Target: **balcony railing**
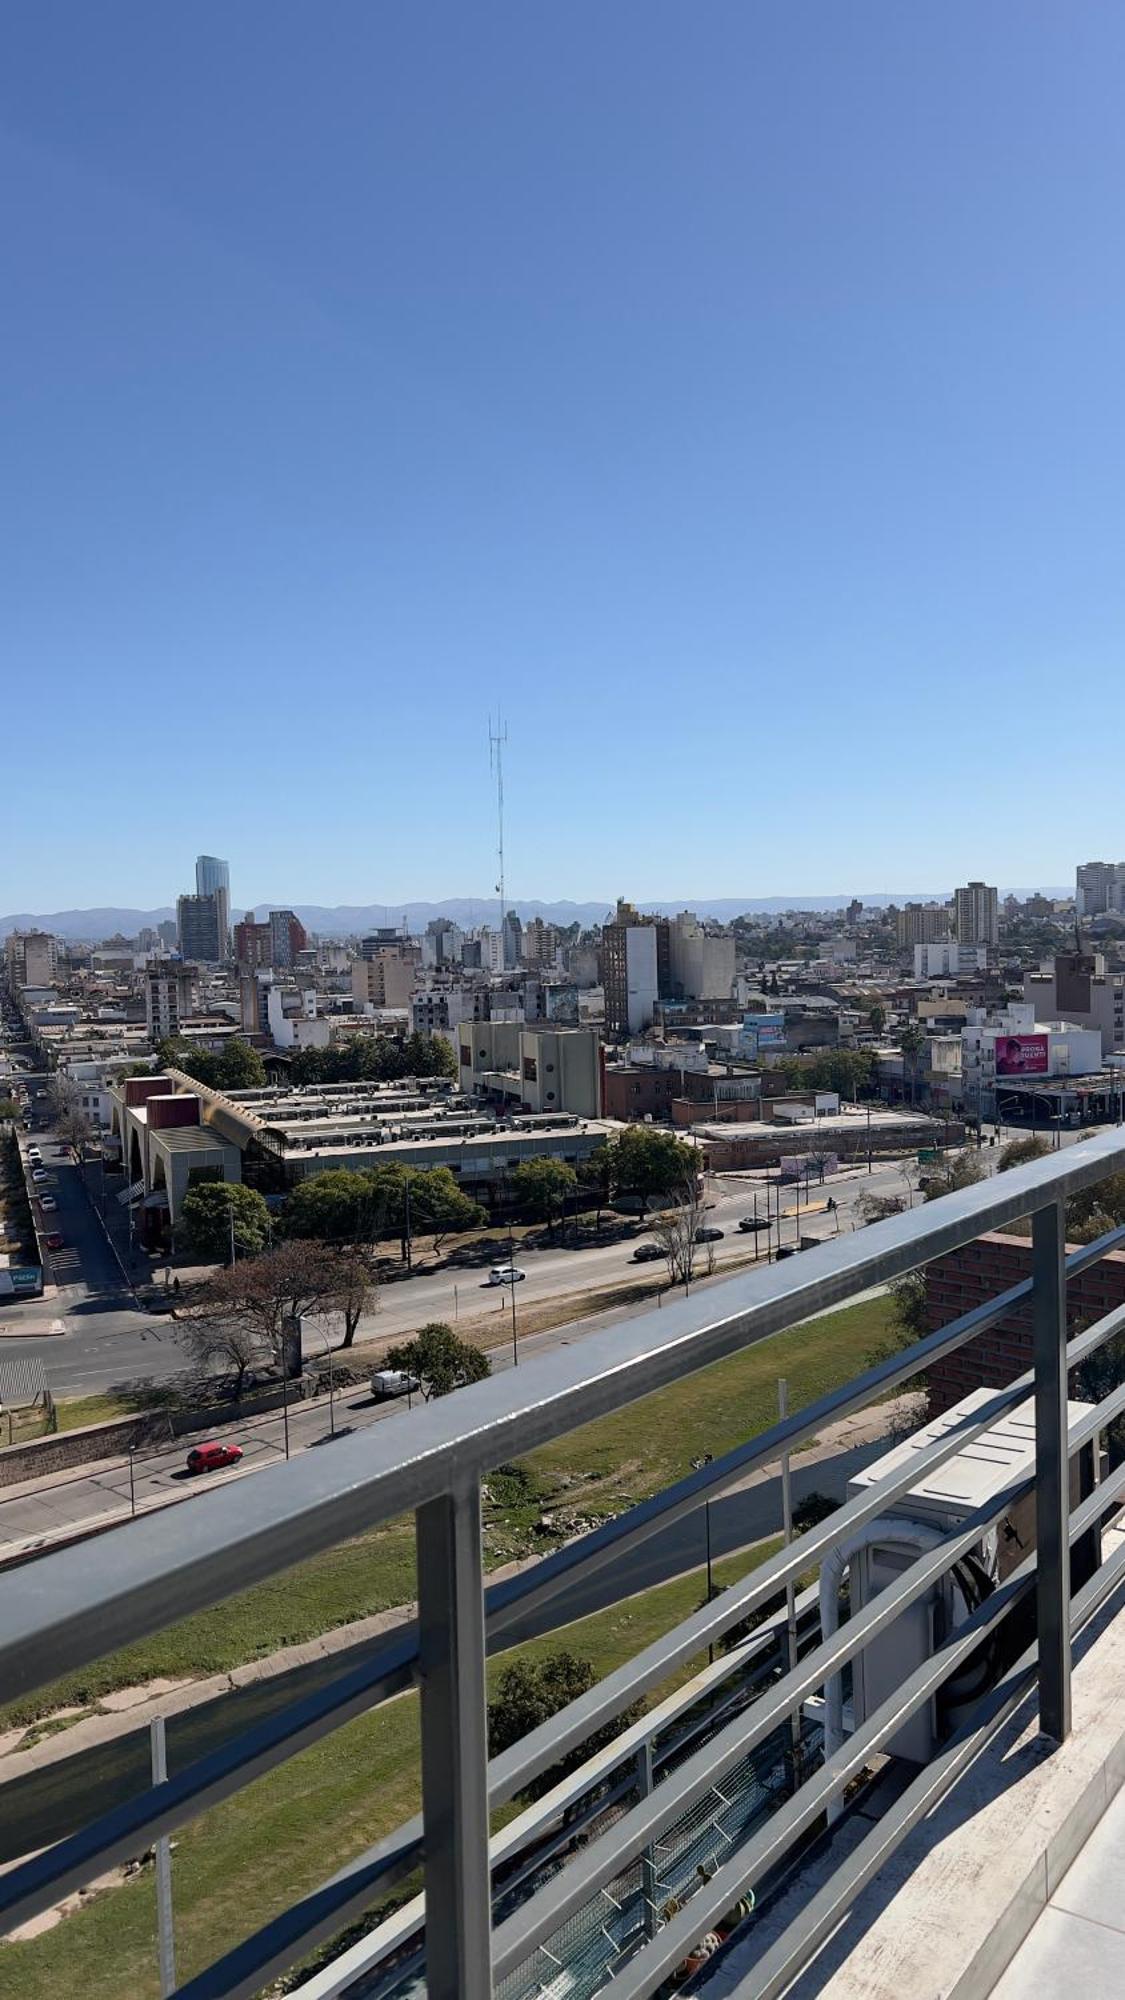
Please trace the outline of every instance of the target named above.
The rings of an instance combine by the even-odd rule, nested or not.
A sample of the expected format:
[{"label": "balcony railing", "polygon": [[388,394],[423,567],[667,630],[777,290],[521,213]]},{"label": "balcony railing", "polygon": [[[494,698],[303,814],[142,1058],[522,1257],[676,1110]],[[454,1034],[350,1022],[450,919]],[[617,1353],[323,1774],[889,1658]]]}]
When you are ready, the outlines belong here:
[{"label": "balcony railing", "polygon": [[[1068,1552],[1125,1493],[1122,1466],[1071,1511],[1069,1461],[1125,1411],[1123,1384],[1067,1431],[1067,1373],[1125,1329],[1125,1305],[1067,1343],[1066,1281],[1125,1243],[1124,1227],[1066,1256],[1063,1202],[1125,1166],[1125,1139],[1116,1131],[588,1338],[397,1420],[101,1538],[95,1562],[81,1546],[48,1556],[0,1582],[0,1700],[11,1700],[408,1510],[416,1515],[419,1618],[345,1673],[0,1877],[0,1908],[9,1927],[34,1915],[412,1683],[420,1686],[423,1812],[177,1990],[191,2000],[251,1994],[380,1902],[391,1885],[422,1865],[427,1906],[441,1915],[425,1934],[425,1982],[432,2000],[484,2000],[530,1964],[556,1961],[568,1926],[634,1862],[645,1870],[669,1828],[803,1710],[801,1706],[935,1583],[1034,1487],[1037,1550],[757,1827],[750,1827],[688,1899],[649,1922],[612,1982],[617,1997],[651,1995],[717,1920],[799,1846],[849,1783],[1012,1613],[1034,1607],[1035,1641],[1024,1649],[758,1963],[747,1993],[779,1995],[867,1881],[1038,1681],[1041,1729],[1056,1740],[1069,1732],[1071,1639],[1125,1579],[1125,1553],[1117,1551],[1071,1596]],[[1034,1369],[676,1626],[492,1762],[487,1759],[485,1659],[517,1620],[775,1461],[828,1424],[895,1389],[1016,1310],[1031,1307]],[[1032,1218],[1031,1276],[514,1578],[484,1589],[480,1485],[493,1468],[1027,1214]],[[1030,1394],[1034,1395],[1038,1462],[827,1638],[817,1635],[746,1703],[738,1703],[653,1786],[640,1779],[565,1865],[494,1908],[494,1879],[514,1850],[511,1828],[489,1842],[489,1814],[811,1569]],[[364,1990],[392,1945],[418,1933],[418,1910],[374,1931],[306,1984],[307,1999]],[[597,1762],[596,1776],[636,1767],[652,1728],[620,1738]],[[589,1770],[531,1812],[539,1831],[591,1782]],[[707,1671],[716,1685],[731,1673],[729,1658]]]}]

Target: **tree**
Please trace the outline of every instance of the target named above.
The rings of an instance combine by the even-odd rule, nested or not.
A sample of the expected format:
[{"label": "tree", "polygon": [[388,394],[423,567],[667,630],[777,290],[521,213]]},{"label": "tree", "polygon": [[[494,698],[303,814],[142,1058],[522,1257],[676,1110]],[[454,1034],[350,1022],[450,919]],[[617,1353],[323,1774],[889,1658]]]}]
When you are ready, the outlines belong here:
[{"label": "tree", "polygon": [[202,1376],[213,1374],[218,1366],[224,1365],[234,1372],[233,1393],[236,1400],[241,1396],[245,1375],[254,1362],[265,1357],[265,1349],[256,1327],[243,1321],[191,1316],[175,1323],[175,1338],[186,1353],[195,1372]]},{"label": "tree", "polygon": [[479,1227],[486,1220],[484,1208],[464,1192],[450,1168],[440,1168],[407,1170],[410,1196],[410,1224],[412,1233],[432,1233],[435,1255],[446,1235]]},{"label": "tree", "polygon": [[217,1071],[219,1087],[230,1090],[257,1088],[265,1084],[266,1076],[263,1062],[259,1053],[242,1039],[235,1037],[228,1041],[218,1059]]},{"label": "tree", "polygon": [[376,1309],[378,1298],[377,1267],[361,1254],[338,1257],[332,1292],[325,1302],[329,1309],[340,1311],[344,1324],[344,1347],[351,1347],[361,1318]]},{"label": "tree", "polygon": [[532,1221],[546,1221],[553,1236],[557,1219],[564,1214],[567,1200],[573,1198],[578,1189],[578,1176],[573,1167],[563,1161],[545,1156],[521,1161],[512,1177],[512,1185],[522,1212]]},{"label": "tree", "polygon": [[238,1324],[256,1336],[258,1347],[277,1359],[282,1358],[285,1323],[317,1308],[324,1308],[333,1299],[338,1282],[339,1260],[321,1246],[298,1241],[288,1241],[258,1256],[250,1257],[215,1273],[196,1295],[196,1317],[221,1325]]},{"label": "tree", "polygon": [[997,1161],[997,1172],[1003,1172],[1030,1163],[1047,1155],[1051,1149],[1043,1138],[1036,1135],[1030,1135],[1025,1138],[1015,1140],[1010,1142],[1001,1149]]},{"label": "tree", "polygon": [[875,1002],[868,1009],[868,1021],[873,1033],[882,1034],[886,1024],[886,1007],[880,1002]]},{"label": "tree", "polygon": [[650,1225],[652,1234],[664,1255],[670,1283],[683,1283],[686,1289],[693,1275],[697,1248],[696,1236],[704,1213],[697,1182],[692,1181],[682,1191],[681,1200],[674,1206],[656,1215]]},{"label": "tree", "polygon": [[[488,1708],[488,1753],[492,1759],[587,1693],[598,1677],[591,1662],[562,1649],[539,1660],[516,1660],[500,1674],[495,1695]],[[540,1798],[639,1719],[645,1703],[638,1701],[599,1729],[558,1762],[533,1779],[521,1796],[527,1799]]]},{"label": "tree", "polygon": [[[1069,1199],[1066,1206],[1066,1225],[1068,1238],[1076,1242],[1091,1241],[1111,1228],[1125,1222],[1125,1174],[1115,1174],[1091,1187],[1081,1190]],[[1093,1234],[1084,1233],[1093,1228]]]},{"label": "tree", "polygon": [[979,1183],[985,1178],[985,1169],[976,1150],[964,1150],[947,1155],[937,1167],[928,1170],[919,1178],[919,1187],[926,1202],[938,1199],[948,1194]]},{"label": "tree", "polygon": [[284,1230],[288,1237],[313,1239],[324,1243],[366,1244],[375,1241],[385,1219],[373,1173],[369,1170],[357,1171],[342,1168],[326,1170],[303,1179],[287,1198],[283,1213]]},{"label": "tree", "polygon": [[169,1036],[158,1042],[155,1050],[160,1068],[177,1069],[209,1088],[217,1088],[219,1084],[219,1057],[211,1051],[195,1045],[178,1036]]},{"label": "tree", "polygon": [[641,1125],[630,1125],[608,1142],[610,1184],[615,1195],[626,1193],[641,1196],[643,1213],[653,1196],[680,1195],[685,1185],[697,1179],[699,1164],[695,1149],[672,1135]]},{"label": "tree", "polygon": [[486,1378],[492,1373],[487,1356],[472,1344],[461,1340],[446,1322],[430,1322],[423,1326],[413,1340],[390,1347],[386,1357],[388,1367],[410,1374],[420,1383],[423,1395],[428,1400],[441,1397],[469,1384]]},{"label": "tree", "polygon": [[201,1260],[217,1262],[231,1257],[232,1223],[235,1256],[254,1257],[263,1250],[268,1240],[270,1223],[268,1206],[261,1194],[241,1183],[206,1181],[190,1186],[182,1204],[181,1221],[186,1247]]},{"label": "tree", "polygon": [[910,1023],[901,1031],[900,1042],[906,1067],[910,1077],[910,1099],[912,1106],[916,1101],[919,1060],[926,1047],[926,1037],[922,1028],[915,1023]]},{"label": "tree", "polygon": [[906,1204],[903,1198],[896,1196],[871,1193],[862,1193],[857,1203],[857,1208],[863,1224],[869,1224],[881,1221],[903,1212]]},{"label": "tree", "polygon": [[16,1101],[9,1097],[2,1097],[0,1101],[0,1123],[13,1123],[19,1118],[19,1107]]}]

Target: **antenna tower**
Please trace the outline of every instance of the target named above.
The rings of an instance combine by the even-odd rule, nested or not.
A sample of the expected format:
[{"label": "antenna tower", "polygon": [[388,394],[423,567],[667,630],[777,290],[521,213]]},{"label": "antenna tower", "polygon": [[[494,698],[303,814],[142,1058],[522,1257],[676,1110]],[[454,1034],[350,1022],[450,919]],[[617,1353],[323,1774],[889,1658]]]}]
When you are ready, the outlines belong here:
[{"label": "antenna tower", "polygon": [[495,725],[489,718],[490,767],[496,782],[498,840],[497,844],[498,874],[496,889],[499,898],[500,914],[499,922],[502,940],[506,911],[505,888],[504,832],[503,748],[507,741],[507,727],[498,710]]}]

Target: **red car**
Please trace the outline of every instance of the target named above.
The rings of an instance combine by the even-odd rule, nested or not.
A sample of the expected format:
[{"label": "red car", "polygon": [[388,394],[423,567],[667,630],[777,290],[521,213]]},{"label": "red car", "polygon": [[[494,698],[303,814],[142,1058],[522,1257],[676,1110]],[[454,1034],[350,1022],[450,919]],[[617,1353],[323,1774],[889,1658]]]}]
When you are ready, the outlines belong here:
[{"label": "red car", "polygon": [[46,1243],[49,1250],[56,1251],[64,1247],[64,1237],[59,1231],[52,1231],[46,1237]]},{"label": "red car", "polygon": [[193,1448],[187,1456],[187,1470],[191,1475],[228,1467],[241,1461],[244,1449],[236,1443],[227,1444],[216,1441],[210,1441]]}]

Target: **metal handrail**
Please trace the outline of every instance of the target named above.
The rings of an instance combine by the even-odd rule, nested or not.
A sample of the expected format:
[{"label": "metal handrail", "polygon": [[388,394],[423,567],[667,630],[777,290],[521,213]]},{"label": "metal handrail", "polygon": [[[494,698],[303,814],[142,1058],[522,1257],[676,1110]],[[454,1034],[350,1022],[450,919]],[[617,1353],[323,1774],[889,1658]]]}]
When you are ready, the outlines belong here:
[{"label": "metal handrail", "polygon": [[[463,1392],[409,1420],[342,1444],[330,1463],[319,1453],[259,1474],[246,1486],[208,1496],[170,1522],[151,1516],[103,1538],[98,1575],[78,1549],[54,1554],[0,1582],[0,1699],[9,1698],[412,1507],[419,1514],[421,1617],[370,1660],[2,1879],[0,1905],[13,1921],[45,1906],[139,1844],[186,1820],[409,1681],[422,1658],[424,1767],[436,1781],[426,1721],[444,1713],[444,1740],[458,1757],[481,1754],[484,1649],[500,1643],[516,1618],[712,1499],[828,1423],[910,1377],[1017,1309],[1050,1305],[1060,1340],[1059,1286],[1125,1242],[1125,1227],[1062,1258],[1061,1229],[1036,1231],[1032,1276],[515,1579],[487,1591],[487,1639],[480,1595],[479,1481],[490,1468],[593,1419],[1027,1213],[1058,1214],[1062,1199],[1125,1165],[1125,1143],[1116,1132],[804,1254],[800,1261],[744,1276]],[[473,2000],[491,1977],[487,1905],[487,1812],[741,1619],[1027,1396],[1044,1394],[1039,1332],[1036,1369],[688,1619],[485,1769],[436,1775],[472,1812],[473,1828],[455,1847],[426,1842],[427,1881],[448,1891],[466,1933],[436,1941],[431,1993]],[[421,1818],[390,1837],[181,1990],[194,1996],[248,1993],[368,1904],[380,1888],[416,1864],[424,1840]],[[973,1538],[970,1525],[909,1571],[833,1641],[709,1742],[707,1756],[744,1751],[924,1590]],[[497,1930],[498,1967],[510,1970],[595,1878],[604,1882],[614,1847],[593,1842],[584,1855],[587,1876],[567,1870]],[[651,1798],[615,1826],[617,1862],[683,1806],[701,1752],[684,1763],[659,1809]],[[1121,1307],[1070,1344],[1058,1379],[1125,1326]],[[1073,1430],[1072,1451],[1125,1409],[1125,1388],[1115,1391]],[[447,1659],[463,1617],[462,1669],[450,1676]],[[472,1850],[476,1889],[467,1895],[463,1854]],[[1015,1487],[987,1511],[991,1520],[1014,1498]],[[998,1617],[1011,1597],[1006,1589],[990,1604]]]}]

